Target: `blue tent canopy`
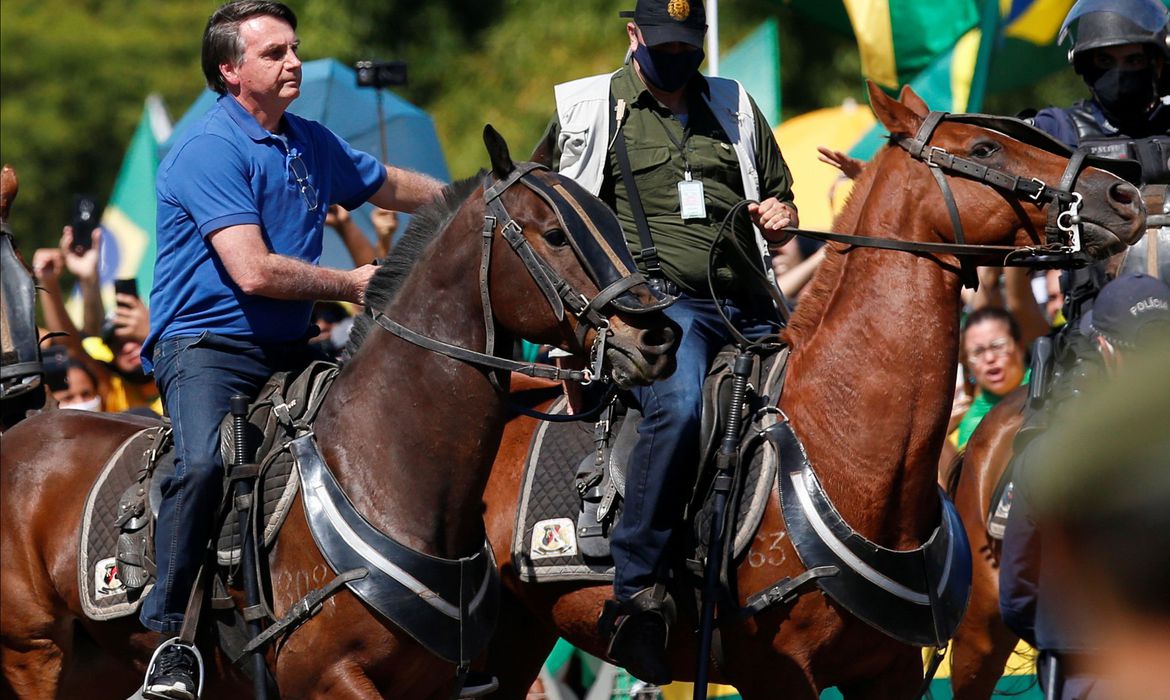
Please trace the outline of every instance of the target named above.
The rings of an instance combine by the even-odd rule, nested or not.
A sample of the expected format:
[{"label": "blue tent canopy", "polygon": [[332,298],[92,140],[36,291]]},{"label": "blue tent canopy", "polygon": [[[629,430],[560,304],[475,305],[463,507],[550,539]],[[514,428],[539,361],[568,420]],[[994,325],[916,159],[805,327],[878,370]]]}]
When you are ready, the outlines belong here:
[{"label": "blue tent canopy", "polygon": [[[378,118],[378,90],[356,86],[356,71],[334,59],[329,58],[307,62],[303,65],[301,93],[288,110],[303,118],[321,122],[354,147],[381,158],[381,145]],[[382,110],[387,142],[387,163],[427,174],[447,182],[450,176],[431,118],[427,113],[387,90],[381,90]],[[165,156],[180,134],[214,105],[219,95],[207,88],[177,123],[171,137],[161,146],[161,155]],[[338,237],[326,231],[322,265],[345,268],[353,264]],[[372,240],[373,228],[369,221],[369,204],[354,213],[354,219]],[[407,220],[403,216],[398,232],[405,231]]]}]

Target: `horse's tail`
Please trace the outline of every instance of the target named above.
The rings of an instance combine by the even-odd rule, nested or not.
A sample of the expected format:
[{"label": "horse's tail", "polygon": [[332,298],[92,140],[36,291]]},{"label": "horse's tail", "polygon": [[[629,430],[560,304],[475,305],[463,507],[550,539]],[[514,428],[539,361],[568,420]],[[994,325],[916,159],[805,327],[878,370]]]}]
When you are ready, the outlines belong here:
[{"label": "horse's tail", "polygon": [[964,463],[965,452],[960,451],[950,462],[946,475],[946,480],[944,488],[947,495],[953,502],[957,496],[957,491]]}]

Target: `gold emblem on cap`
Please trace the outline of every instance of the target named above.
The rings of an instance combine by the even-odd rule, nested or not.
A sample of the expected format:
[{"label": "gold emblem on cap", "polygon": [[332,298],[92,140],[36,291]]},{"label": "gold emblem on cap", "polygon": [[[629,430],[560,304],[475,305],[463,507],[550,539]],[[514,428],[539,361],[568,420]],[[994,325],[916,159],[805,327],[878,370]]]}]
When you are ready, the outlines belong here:
[{"label": "gold emblem on cap", "polygon": [[670,17],[675,20],[681,22],[687,19],[692,11],[688,0],[669,0],[667,7],[667,11]]}]

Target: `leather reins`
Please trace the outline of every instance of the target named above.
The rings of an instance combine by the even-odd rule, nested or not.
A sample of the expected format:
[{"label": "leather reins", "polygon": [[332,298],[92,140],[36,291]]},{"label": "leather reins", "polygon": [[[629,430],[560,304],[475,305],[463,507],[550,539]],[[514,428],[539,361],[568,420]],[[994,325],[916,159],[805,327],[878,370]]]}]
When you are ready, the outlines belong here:
[{"label": "leather reins", "polygon": [[[1054,187],[1037,178],[1022,177],[957,156],[938,146],[930,146],[929,142],[938,125],[953,115],[943,112],[930,112],[914,137],[891,137],[891,142],[905,150],[914,159],[927,165],[943,195],[954,232],[955,243],[916,242],[804,229],[784,229],[794,235],[858,247],[876,248],[930,255],[953,255],[960,259],[960,275],[966,287],[977,288],[976,259],[1002,255],[1001,266],[1075,266],[1088,262],[1081,255],[1081,230],[1079,213],[1082,196],[1071,189],[1084,166],[1085,152],[1073,152],[1058,187]],[[1049,206],[1044,245],[1030,246],[978,245],[966,243],[959,212],[946,176],[959,177],[988,185],[1022,199]],[[979,123],[973,118],[967,117],[963,123]]]}]

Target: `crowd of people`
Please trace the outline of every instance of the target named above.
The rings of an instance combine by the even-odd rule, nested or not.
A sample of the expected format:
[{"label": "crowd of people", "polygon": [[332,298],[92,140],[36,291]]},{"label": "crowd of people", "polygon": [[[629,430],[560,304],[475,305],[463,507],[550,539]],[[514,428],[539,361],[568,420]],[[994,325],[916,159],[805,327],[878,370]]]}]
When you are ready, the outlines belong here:
[{"label": "crowd of people", "polygon": [[[155,543],[159,580],[142,607],[142,623],[168,635],[178,631],[215,505],[222,477],[217,431],[231,393],[254,393],[271,372],[317,356],[339,357],[375,261],[388,255],[397,226],[395,210],[412,211],[439,193],[440,182],[383,164],[288,110],[300,92],[296,16],[280,2],[241,0],[217,9],[204,33],[203,64],[207,83],[221,95],[217,106],[181,137],[159,169],[158,262],[150,303],[123,289],[105,309],[101,289],[101,229],[84,248],[66,226],[57,247],[37,250],[32,259],[49,346],[45,357],[53,406],[63,409],[169,415],[174,423],[177,472],[165,481]],[[643,274],[676,300],[666,313],[683,331],[671,377],[630,393],[644,417],[630,460],[624,510],[613,533],[614,594],[599,622],[611,658],[649,682],[671,680],[663,654],[675,605],[661,584],[661,566],[686,491],[683,473],[697,449],[700,387],[712,357],[730,338],[718,316],[724,314],[748,337],[776,332],[781,320],[769,298],[747,283],[746,263],[768,270],[791,306],[826,253],[791,238],[784,230],[799,224],[790,171],[764,117],[740,84],[699,74],[707,23],[702,4],[638,0],[626,28],[630,51],[616,71],[556,86],[556,113],[533,157],[577,182],[612,206]],[[1092,361],[1115,367],[1169,317],[1165,284],[1149,276],[1125,276],[1101,289],[1105,275],[987,268],[979,271],[980,289],[967,297],[949,439],[961,451],[990,408],[1030,380],[1029,347],[1037,338],[1076,331],[1099,342]],[[1066,21],[1071,61],[1093,96],[1067,109],[1042,109],[1031,122],[1074,148],[1138,160],[1145,184],[1166,183],[1170,48],[1165,7],[1154,0],[1079,0]],[[1029,565],[1005,566],[1005,618],[1052,658],[1067,650],[1041,633],[1036,604],[1018,602],[1038,590],[1037,522],[1030,507],[1009,521],[1004,549]],[[196,661],[183,644],[170,644],[151,667],[145,686],[148,697],[193,698]],[[707,289],[707,251],[725,214],[744,198],[754,202],[734,233],[742,247],[760,254],[748,263],[722,248],[715,256],[715,297]],[[350,271],[317,267],[325,226],[334,228],[357,265]],[[355,225],[348,210],[367,201],[376,203],[374,243]],[[69,315],[62,279],[67,272],[79,284],[79,324]],[[821,158],[854,178],[866,165],[824,149]],[[1064,697],[1096,697],[1071,681]],[[179,502],[196,514],[178,517]],[[730,138],[747,130],[753,139]]]}]

